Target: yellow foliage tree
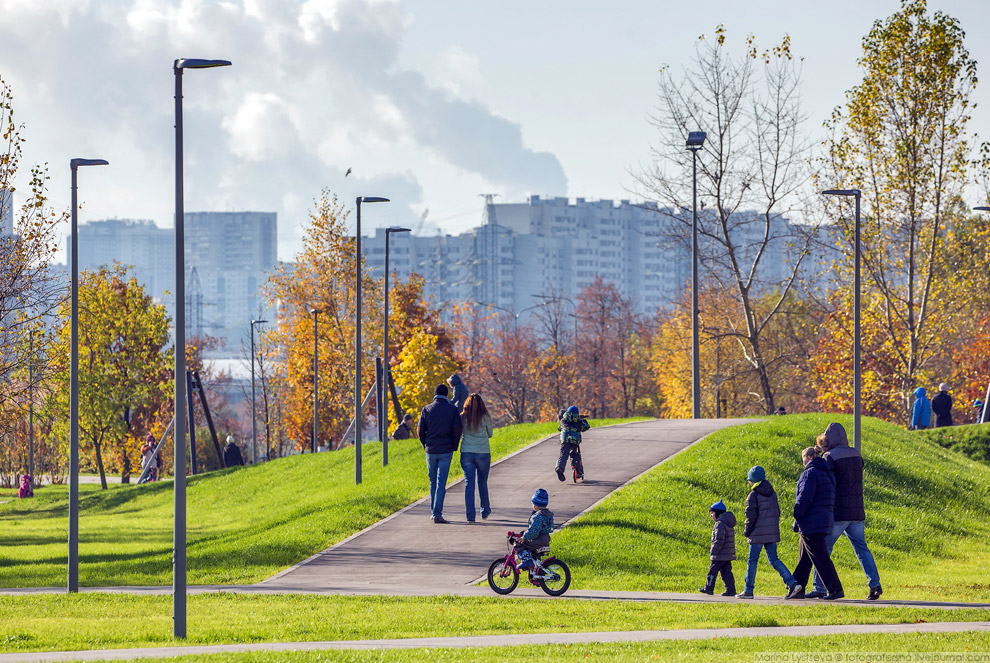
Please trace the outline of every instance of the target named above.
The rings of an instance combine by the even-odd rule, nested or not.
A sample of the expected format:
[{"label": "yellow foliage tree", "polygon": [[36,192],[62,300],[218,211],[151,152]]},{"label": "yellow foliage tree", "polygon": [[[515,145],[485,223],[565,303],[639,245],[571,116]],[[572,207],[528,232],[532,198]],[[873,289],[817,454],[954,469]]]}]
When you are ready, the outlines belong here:
[{"label": "yellow foliage tree", "polygon": [[399,395],[400,405],[405,413],[413,414],[415,421],[417,412],[434,398],[434,387],[445,382],[448,377],[457,370],[457,364],[455,360],[443,352],[438,345],[438,337],[423,330],[416,330],[399,354],[399,363],[393,372],[394,378]]}]

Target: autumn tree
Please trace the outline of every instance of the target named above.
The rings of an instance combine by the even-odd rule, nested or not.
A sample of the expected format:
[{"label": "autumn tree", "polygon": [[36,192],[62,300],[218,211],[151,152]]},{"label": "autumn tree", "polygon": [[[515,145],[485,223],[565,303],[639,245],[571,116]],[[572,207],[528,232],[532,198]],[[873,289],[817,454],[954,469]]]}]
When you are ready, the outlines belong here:
[{"label": "autumn tree", "polygon": [[518,323],[514,316],[501,315],[493,320],[491,353],[483,358],[484,366],[482,384],[472,389],[482,390],[488,406],[496,419],[513,423],[521,423],[532,420],[537,408],[538,396],[533,373],[538,352],[536,335],[530,325]]},{"label": "autumn tree", "polygon": [[[727,53],[725,28],[718,26],[714,40],[701,38],[692,68],[678,74],[666,68],[661,69],[658,106],[650,120],[659,135],[652,151],[654,161],[637,176],[640,191],[657,202],[659,233],[689,245],[692,223],[692,154],[685,149],[685,139],[690,131],[706,131],[707,139],[697,153],[698,227],[701,266],[705,283],[735,295],[723,309],[705,312],[710,322],[740,343],[757,381],[765,413],[775,410],[774,367],[778,360],[763,343],[788,300],[788,295],[798,282],[801,264],[813,235],[813,227],[789,223],[786,218],[800,212],[809,175],[807,164],[810,146],[800,106],[800,67],[793,61],[789,36],[768,51],[759,51],[752,36],[746,40],[744,51],[736,57]],[[763,298],[771,289],[777,293],[773,302]]]},{"label": "autumn tree", "polygon": [[[106,466],[121,470],[125,477],[139,457],[139,443],[128,435],[130,413],[162,398],[170,389],[169,319],[163,306],[156,304],[124,266],[117,264],[92,273],[84,272],[80,276],[79,295],[79,427],[81,452],[92,452],[103,490],[107,488]],[[59,309],[57,345],[53,354],[57,364],[50,406],[57,412],[63,439],[68,440],[69,400],[69,360],[71,348],[69,301],[64,301]]]},{"label": "autumn tree", "polygon": [[[945,355],[953,324],[953,311],[965,291],[955,286],[946,267],[948,255],[946,228],[952,221],[951,201],[961,198],[969,167],[971,92],[976,83],[976,64],[964,46],[964,31],[957,20],[941,12],[928,13],[925,0],[902,0],[901,9],[886,19],[876,21],[862,42],[863,55],[858,62],[864,71],[863,82],[847,92],[845,107],[835,109],[826,125],[830,132],[817,181],[828,188],[862,189],[862,261],[864,288],[872,304],[864,309],[863,325],[884,335],[883,345],[893,355],[889,375],[877,377],[898,393],[902,416],[906,416],[912,390],[923,381],[936,358]],[[843,282],[850,283],[854,218],[850,207],[838,200],[828,202],[829,210],[847,244]]]},{"label": "autumn tree", "polygon": [[400,351],[394,374],[400,405],[404,413],[409,413],[418,421],[417,413],[433,400],[435,387],[439,384],[445,384],[447,378],[457,370],[457,364],[444,349],[439,337],[423,329],[416,329]]}]

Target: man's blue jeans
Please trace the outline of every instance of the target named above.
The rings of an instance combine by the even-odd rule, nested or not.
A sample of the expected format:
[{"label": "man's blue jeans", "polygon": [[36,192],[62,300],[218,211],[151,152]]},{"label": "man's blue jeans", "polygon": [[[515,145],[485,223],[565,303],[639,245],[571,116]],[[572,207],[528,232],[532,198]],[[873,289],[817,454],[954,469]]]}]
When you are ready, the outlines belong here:
[{"label": "man's blue jeans", "polygon": [[443,507],[448,476],[453,454],[453,452],[440,454],[426,454],[427,463],[430,485],[430,492],[431,514],[434,519],[442,517]]},{"label": "man's blue jeans", "polygon": [[465,503],[467,520],[474,521],[476,516],[474,494],[475,496],[475,484],[477,479],[477,488],[481,506],[481,514],[483,518],[487,517],[491,512],[487,482],[491,464],[491,453],[460,452],[460,454],[460,463],[464,473],[465,481]]},{"label": "man's blue jeans", "polygon": [[[830,554],[834,545],[844,532],[851,544],[855,555],[868,579],[869,587],[873,588],[882,585],[874,558],[865,541],[865,521],[836,521],[830,535],[826,537],[826,546]],[[825,588],[816,571],[814,578],[814,591],[826,592]]]},{"label": "man's blue jeans", "polygon": [[770,564],[778,573],[787,587],[790,587],[796,582],[784,563],[780,561],[777,555],[777,543],[750,543],[745,579],[744,592],[752,594],[755,588],[756,573],[761,551],[765,549],[767,559]]}]

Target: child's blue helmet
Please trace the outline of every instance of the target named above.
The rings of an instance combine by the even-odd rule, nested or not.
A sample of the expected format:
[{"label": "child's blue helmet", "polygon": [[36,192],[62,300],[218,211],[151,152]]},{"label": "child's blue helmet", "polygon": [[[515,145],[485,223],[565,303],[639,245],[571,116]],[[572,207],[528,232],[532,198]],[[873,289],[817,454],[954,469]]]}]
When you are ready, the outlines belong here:
[{"label": "child's blue helmet", "polygon": [[711,505],[709,510],[712,511],[723,513],[727,511],[727,506],[721,500]]},{"label": "child's blue helmet", "polygon": [[578,406],[574,405],[572,405],[567,408],[567,412],[574,415],[578,415],[579,414],[579,410]]},{"label": "child's blue helmet", "polygon": [[530,501],[536,506],[544,507],[548,505],[549,499],[548,493],[545,489],[539,488],[534,493]]}]

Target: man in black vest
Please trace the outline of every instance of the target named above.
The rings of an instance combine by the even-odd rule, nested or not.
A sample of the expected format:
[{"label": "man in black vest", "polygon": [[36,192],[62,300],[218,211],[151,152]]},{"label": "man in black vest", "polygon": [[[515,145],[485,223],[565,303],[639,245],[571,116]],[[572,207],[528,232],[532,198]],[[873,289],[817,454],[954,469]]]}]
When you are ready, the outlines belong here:
[{"label": "man in black vest", "polygon": [[[877,600],[883,592],[875,560],[865,541],[865,511],[863,495],[863,460],[859,450],[849,446],[845,430],[840,424],[832,422],[828,425],[824,433],[817,438],[818,446],[824,449],[824,457],[832,470],[836,483],[836,495],[833,513],[834,521],[832,532],[826,539],[826,545],[830,555],[837,540],[844,534],[848,538],[868,580],[869,587],[868,600]],[[814,579],[814,590],[806,594],[806,598],[820,598],[826,594],[824,585],[816,573]]]},{"label": "man in black vest", "polygon": [[459,411],[447,398],[449,391],[447,385],[441,384],[435,388],[434,400],[422,410],[418,425],[418,436],[425,449],[430,483],[431,517],[435,524],[444,524],[448,522],[442,516],[445,489],[453,454],[457,450],[462,432],[462,423]]}]

